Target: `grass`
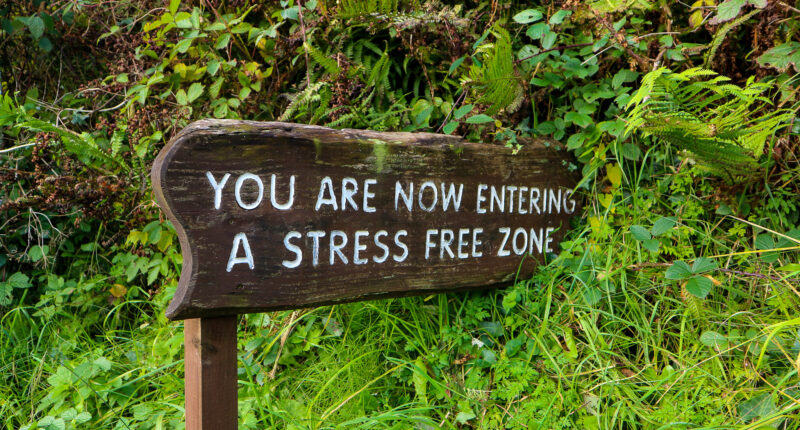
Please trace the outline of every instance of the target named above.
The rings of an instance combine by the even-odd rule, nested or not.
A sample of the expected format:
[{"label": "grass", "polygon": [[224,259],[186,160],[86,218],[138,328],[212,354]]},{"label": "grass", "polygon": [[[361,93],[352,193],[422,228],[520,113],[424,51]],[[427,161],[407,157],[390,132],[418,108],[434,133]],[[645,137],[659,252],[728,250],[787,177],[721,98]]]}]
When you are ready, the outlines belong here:
[{"label": "grass", "polygon": [[[534,277],[506,289],[376,301],[239,317],[239,395],[241,428],[649,428],[798,428],[800,335],[798,271],[789,264],[797,258],[796,248],[764,261],[765,251],[753,252],[758,223],[719,215],[682,218],[704,199],[688,197],[679,203],[674,225],[659,237],[658,252],[647,251],[631,234],[631,225],[651,226],[658,216],[635,210],[644,206],[670,205],[642,187],[598,213],[589,204],[586,215],[594,220],[572,231],[562,253]],[[16,307],[3,314],[0,355],[5,382],[0,392],[0,413],[7,428],[80,428],[89,423],[100,428],[178,428],[182,426],[182,324],[165,321],[162,310],[171,289],[163,289],[152,303],[132,301],[96,308],[99,312],[86,320],[68,301],[51,317],[32,307]],[[677,260],[693,261],[702,255],[716,260],[711,291],[702,299],[687,292],[685,282],[667,279],[664,272]]]}]

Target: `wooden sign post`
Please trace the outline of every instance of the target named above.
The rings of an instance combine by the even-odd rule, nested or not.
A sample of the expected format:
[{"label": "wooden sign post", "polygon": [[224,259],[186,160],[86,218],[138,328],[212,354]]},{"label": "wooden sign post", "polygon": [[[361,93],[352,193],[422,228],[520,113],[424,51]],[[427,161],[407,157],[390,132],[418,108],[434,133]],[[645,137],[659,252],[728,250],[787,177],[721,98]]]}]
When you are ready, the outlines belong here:
[{"label": "wooden sign post", "polygon": [[529,275],[547,253],[555,252],[571,215],[579,209],[571,193],[576,180],[566,167],[566,154],[540,145],[529,144],[517,154],[502,146],[469,143],[458,137],[423,133],[383,133],[281,123],[219,120],[199,121],[187,127],[161,151],[152,169],[152,180],[157,201],[173,223],[180,239],[184,261],[178,289],[166,312],[170,319],[186,319],[186,414],[187,430],[236,428],[236,314],[308,307],[340,302],[498,286]]}]

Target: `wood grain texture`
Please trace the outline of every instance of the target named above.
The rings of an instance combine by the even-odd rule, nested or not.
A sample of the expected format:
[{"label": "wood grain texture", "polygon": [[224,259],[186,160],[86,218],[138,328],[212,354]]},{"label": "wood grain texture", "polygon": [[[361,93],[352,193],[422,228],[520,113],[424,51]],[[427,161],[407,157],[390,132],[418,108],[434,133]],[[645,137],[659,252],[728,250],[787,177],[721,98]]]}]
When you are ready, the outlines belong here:
[{"label": "wood grain texture", "polygon": [[[224,120],[205,120],[191,124],[164,148],[153,165],[152,178],[156,199],[178,231],[184,259],[179,286],[166,314],[172,320],[305,307],[347,301],[500,285],[529,275],[547,251],[531,243],[523,258],[512,249],[513,233],[520,228],[542,241],[541,233],[549,228],[555,230],[550,248],[556,250],[572,215],[579,209],[570,194],[576,180],[566,167],[567,154],[533,142],[517,154],[502,146],[470,143],[458,137],[423,133],[383,133],[271,122],[264,123]],[[263,201],[253,209],[245,209],[235,200],[236,179],[246,172],[257,176],[263,181]],[[455,243],[446,250],[439,246],[426,250],[428,229],[438,230],[433,241],[450,238],[442,229],[458,232],[467,228],[466,258],[459,258]],[[255,265],[237,264],[228,272],[226,268],[237,233],[245,233]],[[513,211],[488,210],[491,201],[490,186],[510,186],[504,205],[515,199]],[[322,179],[330,177],[338,208],[327,205],[316,208]],[[464,188],[460,206],[456,212],[454,202],[444,211],[441,185]],[[301,237],[289,241],[300,248],[304,256],[298,268],[287,268],[283,263],[297,257],[285,246],[286,233],[296,231]],[[280,204],[288,201],[290,177],[295,175],[295,198],[290,210],[280,210],[271,204],[271,175],[276,179],[275,201]],[[396,187],[399,182],[406,190],[414,182],[413,209],[408,211],[403,202],[395,209]],[[359,185],[353,200],[359,210],[341,200],[342,178],[351,178]],[[258,191],[255,181],[243,179],[239,197],[246,205],[257,201]],[[348,264],[330,248],[331,232],[337,230],[347,236],[348,243],[342,250]],[[221,190],[220,209],[214,209],[215,192],[207,173],[220,183],[225,172],[231,175]],[[376,209],[372,213],[364,212],[363,192],[366,179],[375,181],[367,189],[374,194],[367,205]],[[379,238],[391,251],[384,263],[375,263],[386,253],[375,242],[375,234],[383,229],[387,234]],[[407,233],[398,239],[409,249],[405,259],[394,261],[403,251],[392,239],[401,230]],[[319,240],[318,265],[313,264],[312,255],[316,231],[325,233]],[[429,213],[419,206],[432,206],[434,195],[431,185],[437,189],[438,202]],[[475,238],[481,242],[473,252],[471,245],[474,229],[483,229]],[[356,234],[365,248],[354,255]],[[481,214],[476,207],[481,184],[483,200]],[[526,187],[524,205],[519,205],[520,187]],[[540,195],[535,206],[531,204],[534,187]],[[419,199],[419,191],[425,181],[431,183]],[[505,237],[501,227],[509,227],[512,237]],[[517,248],[522,248],[523,235],[518,233]],[[500,256],[501,249],[511,250],[511,256]],[[358,258],[366,264],[353,264]]]},{"label": "wood grain texture", "polygon": [[184,326],[185,340],[185,413],[187,430],[230,430],[238,428],[237,355],[237,316],[226,317],[187,319]]}]

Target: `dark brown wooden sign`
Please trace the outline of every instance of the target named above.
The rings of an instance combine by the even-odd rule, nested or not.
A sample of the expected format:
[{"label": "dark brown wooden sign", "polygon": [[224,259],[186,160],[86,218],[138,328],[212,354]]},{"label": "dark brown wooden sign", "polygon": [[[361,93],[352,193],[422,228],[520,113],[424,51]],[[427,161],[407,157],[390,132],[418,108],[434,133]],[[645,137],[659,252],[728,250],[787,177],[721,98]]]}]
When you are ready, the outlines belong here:
[{"label": "dark brown wooden sign", "polygon": [[236,314],[303,307],[347,301],[500,285],[528,275],[545,254],[556,250],[569,218],[578,208],[571,190],[575,183],[566,166],[564,153],[531,143],[518,154],[500,146],[469,143],[459,138],[441,135],[341,130],[275,122],[265,123],[221,120],[196,122],[185,129],[161,151],[151,173],[157,201],[173,223],[180,238],[184,262],[178,289],[166,313],[170,319],[185,319],[186,426],[189,430],[237,428]]},{"label": "dark brown wooden sign", "polygon": [[503,146],[469,143],[458,137],[420,133],[380,133],[271,122],[219,121],[199,121],[189,126],[161,151],[151,172],[156,198],[175,226],[182,242],[184,264],[178,290],[166,314],[173,319],[216,316],[323,305],[337,302],[488,286],[511,281],[517,276],[528,276],[545,253],[556,251],[570,216],[578,209],[571,191],[576,182],[564,164],[564,153],[538,145],[528,145],[517,154]]}]

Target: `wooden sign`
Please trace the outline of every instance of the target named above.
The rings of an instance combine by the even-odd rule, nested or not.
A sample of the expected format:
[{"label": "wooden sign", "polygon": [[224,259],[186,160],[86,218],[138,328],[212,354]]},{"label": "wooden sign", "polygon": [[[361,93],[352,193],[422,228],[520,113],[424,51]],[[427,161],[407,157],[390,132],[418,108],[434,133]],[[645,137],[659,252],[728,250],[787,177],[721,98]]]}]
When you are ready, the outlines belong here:
[{"label": "wooden sign", "polygon": [[322,305],[330,303],[499,285],[528,276],[545,254],[557,251],[571,215],[579,209],[571,193],[576,181],[567,168],[564,153],[531,143],[517,154],[502,146],[469,143],[457,137],[432,134],[392,133],[332,129],[305,125],[218,120],[196,122],[185,129],[161,151],[152,169],[152,180],[157,201],[175,226],[180,239],[184,260],[179,286],[166,314],[170,319],[190,319],[185,322],[186,426],[188,430],[237,428],[236,314]]},{"label": "wooden sign", "polygon": [[166,313],[172,319],[217,316],[322,305],[338,302],[489,286],[527,277],[546,253],[555,252],[577,204],[571,193],[576,182],[564,163],[564,153],[533,144],[516,154],[503,146],[469,143],[457,137],[420,133],[381,133],[291,124],[218,120],[194,122],[160,152],[152,171],[156,199],[178,230],[185,260],[178,290]]}]

